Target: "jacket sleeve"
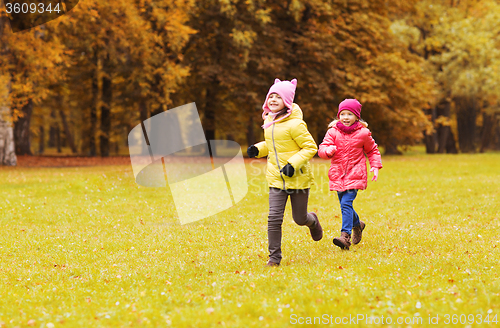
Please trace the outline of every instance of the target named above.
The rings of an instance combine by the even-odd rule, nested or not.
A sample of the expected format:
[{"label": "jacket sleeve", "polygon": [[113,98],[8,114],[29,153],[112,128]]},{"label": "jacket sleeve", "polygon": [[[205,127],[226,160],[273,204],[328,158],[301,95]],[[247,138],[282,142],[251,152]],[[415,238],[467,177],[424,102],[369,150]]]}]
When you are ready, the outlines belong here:
[{"label": "jacket sleeve", "polygon": [[367,155],[370,165],[371,168],[375,167],[376,168],[381,169],[382,167],[381,155],[379,151],[378,147],[371,135],[372,135],[370,131],[368,131],[366,136],[365,138],[364,147],[364,151]]},{"label": "jacket sleeve", "polygon": [[256,158],[260,158],[265,157],[268,155],[268,151],[267,144],[265,141],[262,141],[258,143],[254,145],[254,146],[258,148],[259,152]]},{"label": "jacket sleeve", "polygon": [[301,148],[298,152],[289,158],[288,161],[295,169],[299,169],[309,161],[317,152],[318,148],[313,138],[309,132],[306,123],[303,121],[291,130],[291,137],[297,144]]},{"label": "jacket sleeve", "polygon": [[319,146],[318,154],[320,158],[325,159],[330,159],[326,153],[326,149],[330,146],[335,146],[335,139],[333,135],[333,133],[331,133],[332,129],[329,129],[326,134],[324,138],[322,143]]}]

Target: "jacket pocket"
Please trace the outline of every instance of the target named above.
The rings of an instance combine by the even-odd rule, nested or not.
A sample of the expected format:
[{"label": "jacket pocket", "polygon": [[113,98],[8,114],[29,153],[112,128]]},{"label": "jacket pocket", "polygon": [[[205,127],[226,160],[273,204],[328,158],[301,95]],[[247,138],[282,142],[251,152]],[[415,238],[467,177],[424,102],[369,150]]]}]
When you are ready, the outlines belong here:
[{"label": "jacket pocket", "polygon": [[350,177],[354,180],[361,180],[366,179],[366,165],[360,164],[356,164],[352,169],[352,173]]}]

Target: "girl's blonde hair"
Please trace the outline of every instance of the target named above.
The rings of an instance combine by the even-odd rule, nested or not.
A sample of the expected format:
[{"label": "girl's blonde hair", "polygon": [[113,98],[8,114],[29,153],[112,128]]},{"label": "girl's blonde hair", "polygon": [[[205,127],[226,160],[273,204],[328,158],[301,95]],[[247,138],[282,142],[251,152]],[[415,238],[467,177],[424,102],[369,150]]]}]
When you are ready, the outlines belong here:
[{"label": "girl's blonde hair", "polygon": [[[337,124],[337,122],[340,120],[336,119],[329,123],[328,128],[330,128]],[[368,123],[361,119],[359,119],[359,122],[366,128],[368,127]]]}]

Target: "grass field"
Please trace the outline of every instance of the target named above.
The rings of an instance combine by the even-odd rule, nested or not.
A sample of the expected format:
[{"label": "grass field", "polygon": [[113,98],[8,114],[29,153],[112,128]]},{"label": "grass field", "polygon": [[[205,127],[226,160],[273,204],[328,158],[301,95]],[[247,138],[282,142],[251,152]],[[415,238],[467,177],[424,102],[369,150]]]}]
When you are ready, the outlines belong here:
[{"label": "grass field", "polygon": [[267,258],[267,219],[268,203],[263,160],[248,164],[250,188],[246,198],[231,209],[196,223],[182,226],[178,223],[172,198],[167,189],[139,187],[135,184],[130,166],[59,168],[0,168],[1,225],[0,244],[1,295],[0,302],[0,327],[130,327],[134,326],[177,327],[263,327],[318,326],[467,327],[496,327],[500,318],[500,280],[498,275],[500,255],[500,153],[489,154],[383,157],[384,166],[376,183],[370,182],[367,191],[359,192],[354,206],[367,225],[362,242],[343,252],[331,243],[340,230],[340,211],[336,195],[326,189],[328,162],[316,159],[314,165],[317,186],[311,191],[309,209],[317,212],[326,233],[322,241],[313,243],[306,228],[294,225],[289,204],[285,216],[282,267],[264,268]]}]

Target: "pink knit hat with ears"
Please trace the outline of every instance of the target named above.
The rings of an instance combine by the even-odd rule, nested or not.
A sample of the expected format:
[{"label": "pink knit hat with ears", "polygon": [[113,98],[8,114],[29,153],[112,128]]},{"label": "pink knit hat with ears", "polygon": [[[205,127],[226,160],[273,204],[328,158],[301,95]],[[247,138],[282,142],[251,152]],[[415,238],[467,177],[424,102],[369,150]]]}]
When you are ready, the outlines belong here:
[{"label": "pink knit hat with ears", "polygon": [[344,110],[348,110],[352,112],[359,120],[360,118],[361,110],[362,106],[357,99],[346,99],[339,104],[339,109],[337,114],[337,118],[339,118],[340,113]]},{"label": "pink knit hat with ears", "polygon": [[297,78],[290,81],[281,81],[276,78],[267,95],[264,103],[262,107],[263,109],[262,118],[265,120],[267,114],[273,114],[269,108],[267,104],[269,97],[272,93],[277,93],[282,99],[286,108],[288,107],[287,114],[275,121],[269,122],[261,126],[265,129],[272,125],[274,123],[278,122],[291,115],[293,102],[295,94],[297,83]]}]

